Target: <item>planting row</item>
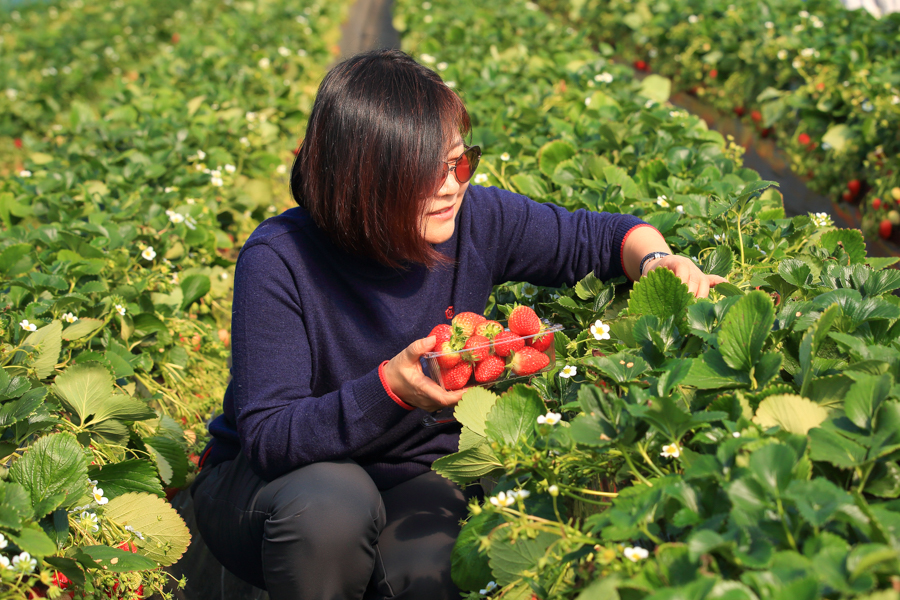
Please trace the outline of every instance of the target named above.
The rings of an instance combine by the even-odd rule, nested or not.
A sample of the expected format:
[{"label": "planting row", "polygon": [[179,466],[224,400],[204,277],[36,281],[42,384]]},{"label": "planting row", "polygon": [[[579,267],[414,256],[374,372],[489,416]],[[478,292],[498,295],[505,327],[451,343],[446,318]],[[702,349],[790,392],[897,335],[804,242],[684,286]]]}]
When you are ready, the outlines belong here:
[{"label": "planting row", "polygon": [[[236,250],[258,221],[279,210],[286,193],[286,170],[338,34],[344,3],[217,3],[197,0],[167,20],[166,43],[152,46],[121,72],[97,67],[91,55],[68,55],[73,93],[68,108],[25,118],[33,99],[46,92],[43,79],[17,79],[17,94],[5,94],[17,117],[4,124],[20,141],[2,168],[13,173],[0,181],[0,290],[0,361],[0,456],[8,473],[0,485],[0,598],[18,598],[64,590],[130,599],[151,591],[166,596],[167,575],[158,568],[176,562],[191,541],[187,528],[164,498],[191,481],[210,413],[218,407],[227,381],[231,281]],[[159,15],[151,10],[144,28],[137,3],[118,2],[111,12],[79,2],[51,9],[52,18],[64,21],[72,47],[80,49],[118,39],[123,23],[102,15],[129,15],[133,29],[148,32]],[[34,54],[23,57],[20,48],[13,74],[33,71]],[[94,73],[83,82],[88,97],[78,96],[78,73]],[[125,57],[125,45],[142,43],[129,37],[113,50]],[[88,32],[75,32],[81,22],[91,22]],[[38,37],[39,27],[21,33]]]},{"label": "planting row", "polygon": [[542,0],[541,5],[586,32],[603,51],[625,58],[640,70],[670,76],[678,88],[696,95],[728,114],[734,114],[756,125],[763,137],[774,137],[790,157],[793,171],[810,179],[809,187],[838,201],[860,205],[865,234],[900,241],[900,113],[900,87],[892,74],[897,70],[896,36],[900,15],[891,14],[877,20],[865,11],[848,11],[837,0],[793,1],[760,11],[759,3],[681,0],[664,3]]},{"label": "planting row", "polygon": [[897,260],[867,257],[861,232],[835,229],[825,214],[785,218],[779,193],[753,171],[740,168],[741,150],[694,118],[666,104],[670,80],[653,75],[637,83],[630,67],[610,63],[608,53],[594,53],[585,37],[528,1],[487,8],[482,2],[400,1],[395,22],[404,31],[404,48],[435,68],[463,96],[476,126],[472,138],[485,150],[476,184],[501,186],[570,208],[634,213],[657,226],[675,252],[695,259],[705,271],[729,278],[706,300],[696,300],[671,272],[658,268],[636,284],[587,277],[573,288],[549,289],[523,284],[498,285],[485,314],[490,318],[507,316],[515,302],[534,305],[540,316],[566,328],[554,334],[556,365],[526,385],[469,391],[455,412],[463,427],[458,453],[435,461],[434,469],[462,485],[479,480],[488,487],[488,501],[470,505],[471,515],[454,548],[453,580],[473,598],[778,598],[897,597],[900,506],[898,419],[900,415],[900,302],[891,292],[900,286],[900,273],[886,268]]}]

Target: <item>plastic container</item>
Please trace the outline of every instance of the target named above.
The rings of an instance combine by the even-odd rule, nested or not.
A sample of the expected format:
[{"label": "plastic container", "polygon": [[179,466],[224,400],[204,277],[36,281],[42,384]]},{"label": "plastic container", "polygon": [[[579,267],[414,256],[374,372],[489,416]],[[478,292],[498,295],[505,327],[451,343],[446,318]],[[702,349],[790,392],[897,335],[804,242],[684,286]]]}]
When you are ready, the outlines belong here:
[{"label": "plastic container", "polygon": [[[429,352],[424,355],[424,360],[428,367],[429,376],[445,390],[476,386],[485,387],[490,387],[499,383],[514,380],[525,379],[552,369],[556,362],[555,351],[555,345],[552,340],[546,349],[540,351],[550,359],[545,366],[535,371],[517,375],[509,366],[515,352],[507,356],[500,356],[506,364],[501,374],[497,377],[488,381],[477,381],[475,372],[478,366],[482,361],[472,362],[471,355],[486,351],[488,356],[499,356],[495,353],[494,342],[453,352],[443,353]],[[459,363],[468,362],[473,365],[472,373],[464,385],[457,387],[448,387],[444,374],[446,372],[439,363],[439,357],[448,357],[453,355],[460,355]],[[563,330],[563,325],[553,324],[544,321],[545,329],[539,333],[521,337],[526,347],[530,347],[534,338],[547,334],[551,334]],[[509,332],[508,327],[503,330]],[[459,379],[455,383],[459,385]]]}]

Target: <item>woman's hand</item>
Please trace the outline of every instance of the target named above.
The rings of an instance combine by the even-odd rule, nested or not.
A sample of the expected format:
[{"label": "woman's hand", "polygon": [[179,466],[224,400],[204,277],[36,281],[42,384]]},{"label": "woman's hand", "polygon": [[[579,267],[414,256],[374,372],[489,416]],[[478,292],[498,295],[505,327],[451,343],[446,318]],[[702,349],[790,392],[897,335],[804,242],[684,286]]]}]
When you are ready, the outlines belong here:
[{"label": "woman's hand", "polygon": [[433,349],[436,342],[435,335],[415,341],[386,364],[383,371],[386,382],[391,391],[407,404],[432,412],[457,404],[466,390],[446,391],[423,373],[420,362],[421,356]]},{"label": "woman's hand", "polygon": [[684,256],[670,255],[648,261],[643,274],[645,276],[651,271],[657,268],[666,268],[670,270],[684,282],[689,288],[690,292],[700,299],[708,296],[710,288],[727,280],[723,277],[703,273],[692,260]]}]

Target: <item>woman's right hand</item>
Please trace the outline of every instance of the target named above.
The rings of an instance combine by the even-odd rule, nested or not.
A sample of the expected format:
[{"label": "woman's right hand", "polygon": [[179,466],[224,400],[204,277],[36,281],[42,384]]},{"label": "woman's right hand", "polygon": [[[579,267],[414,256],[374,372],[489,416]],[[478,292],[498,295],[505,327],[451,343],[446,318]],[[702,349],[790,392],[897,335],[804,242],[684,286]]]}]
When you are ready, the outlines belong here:
[{"label": "woman's right hand", "polygon": [[415,341],[386,364],[383,371],[386,382],[391,391],[407,404],[432,412],[436,411],[448,406],[453,406],[458,403],[466,389],[455,391],[446,391],[439,385],[423,373],[420,362],[421,355],[433,350],[436,340],[435,335]]}]

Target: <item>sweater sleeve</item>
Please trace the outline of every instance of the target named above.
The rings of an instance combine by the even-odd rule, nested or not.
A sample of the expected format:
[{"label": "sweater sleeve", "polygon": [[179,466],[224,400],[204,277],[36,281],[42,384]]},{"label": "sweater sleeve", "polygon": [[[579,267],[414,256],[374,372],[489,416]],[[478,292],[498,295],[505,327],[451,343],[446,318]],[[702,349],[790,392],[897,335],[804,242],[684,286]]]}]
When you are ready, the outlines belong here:
[{"label": "sweater sleeve", "polygon": [[603,281],[626,274],[622,262],[622,247],[627,236],[634,228],[648,224],[633,215],[589,211],[582,208],[573,212],[561,207],[547,203],[539,203],[523,196],[495,188],[484,190],[487,196],[476,210],[481,220],[473,229],[487,238],[476,242],[483,248],[490,247],[494,249],[493,273],[494,283],[510,281],[525,281],[542,286],[557,287],[564,284],[572,285],[592,271]]},{"label": "sweater sleeve", "polygon": [[383,434],[410,412],[391,399],[383,385],[377,368],[357,379],[346,381],[336,390],[317,397],[312,395],[312,357],[303,318],[302,303],[296,284],[285,263],[270,246],[260,244],[243,249],[236,266],[232,324],[233,379],[235,418],[241,446],[256,473],[268,481],[309,463],[346,458]]}]

